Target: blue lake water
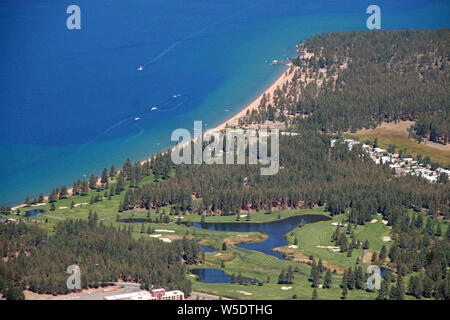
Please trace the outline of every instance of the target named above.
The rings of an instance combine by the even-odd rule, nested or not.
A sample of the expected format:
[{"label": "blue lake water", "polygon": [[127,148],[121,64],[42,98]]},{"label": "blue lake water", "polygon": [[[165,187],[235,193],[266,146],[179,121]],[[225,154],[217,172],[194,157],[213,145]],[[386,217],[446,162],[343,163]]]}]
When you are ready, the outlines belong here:
[{"label": "blue lake water", "polygon": [[262,231],[268,235],[268,239],[262,242],[257,243],[237,244],[238,247],[246,249],[259,251],[265,254],[274,256],[282,260],[286,260],[281,252],[271,250],[274,248],[289,244],[284,235],[297,227],[302,223],[307,224],[322,221],[330,220],[330,218],[324,215],[310,214],[305,214],[271,222],[263,223],[194,223],[194,227],[217,231],[238,232],[244,233],[251,232],[258,232]]},{"label": "blue lake water", "polygon": [[[232,278],[232,276],[227,274],[221,270],[217,269],[201,268],[198,268],[189,270],[192,273],[200,277],[197,280],[206,283],[230,283]],[[243,281],[251,282],[254,279],[243,277],[242,278]],[[239,282],[237,273],[236,275],[235,273],[235,280],[237,284]]]},{"label": "blue lake water", "polygon": [[46,212],[46,210],[40,209],[32,209],[34,210],[29,210],[25,211],[24,217],[30,217],[38,215],[38,214]]},{"label": "blue lake water", "polygon": [[200,245],[201,248],[206,252],[216,252],[217,250],[211,247],[204,245]]},{"label": "blue lake water", "polygon": [[[254,99],[284,71],[283,66],[270,66],[271,59],[284,59],[295,54],[295,43],[320,32],[361,30],[366,28],[366,8],[373,2],[364,0],[332,1],[308,0],[230,0],[226,1],[180,0],[121,0],[107,1],[77,0],[76,4],[81,8],[81,30],[67,30],[66,25],[66,8],[74,2],[66,0],[1,0],[0,6],[0,178],[7,183],[0,184],[0,204],[17,204],[27,195],[36,196],[63,184],[71,186],[73,181],[114,164],[119,168],[128,156],[134,161],[143,159],[171,145],[170,134],[174,128],[192,128],[194,120],[201,120],[210,128],[224,121]],[[450,8],[449,1],[404,0],[398,1],[376,1],[382,10],[382,29],[415,28],[432,29],[449,26]]]},{"label": "blue lake water", "polygon": [[380,267],[380,274],[382,277],[386,274],[390,274],[388,275],[392,274],[393,270],[388,268]]}]

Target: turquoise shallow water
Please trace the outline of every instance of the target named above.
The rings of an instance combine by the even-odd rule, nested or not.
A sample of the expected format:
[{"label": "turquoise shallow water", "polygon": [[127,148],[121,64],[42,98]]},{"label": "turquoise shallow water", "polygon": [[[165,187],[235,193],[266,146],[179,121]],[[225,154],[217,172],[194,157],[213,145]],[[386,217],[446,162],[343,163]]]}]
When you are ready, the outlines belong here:
[{"label": "turquoise shallow water", "polygon": [[[119,167],[127,157],[138,161],[171,145],[170,134],[177,127],[192,129],[194,120],[201,120],[210,128],[224,121],[254,99],[284,71],[283,67],[269,65],[268,61],[294,56],[295,43],[320,32],[359,30],[366,28],[366,9],[371,1],[304,1],[282,0],[243,1],[129,0],[99,1],[77,0],[82,16],[82,30],[69,31],[65,24],[67,6],[74,2],[62,0],[2,0],[0,4],[0,176],[0,204],[18,204],[27,194],[34,196],[63,184],[70,185],[74,180],[114,164]],[[449,26],[449,1],[417,1],[380,1],[383,29],[414,28],[432,29]],[[136,70],[144,64],[144,71]]]}]

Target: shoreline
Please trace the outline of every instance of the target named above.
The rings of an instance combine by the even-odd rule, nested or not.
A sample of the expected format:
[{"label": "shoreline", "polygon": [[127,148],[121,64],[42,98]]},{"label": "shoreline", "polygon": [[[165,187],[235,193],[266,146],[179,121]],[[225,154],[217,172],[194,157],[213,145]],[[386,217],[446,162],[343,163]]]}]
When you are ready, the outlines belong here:
[{"label": "shoreline", "polygon": [[247,111],[250,112],[258,107],[263,95],[270,95],[270,100],[272,100],[273,95],[276,89],[292,79],[294,72],[290,72],[291,68],[297,68],[294,66],[287,66],[281,75],[276,80],[255,99],[249,104],[241,110],[236,114],[223,122],[211,130],[216,131],[225,130],[228,124],[228,127],[232,126],[237,125],[240,118],[246,115]]},{"label": "shoreline", "polygon": [[[269,101],[272,101],[273,95],[279,86],[281,88],[285,83],[290,81],[295,73],[295,71],[298,67],[292,65],[286,67],[282,74],[267,88],[255,99],[247,105],[237,113],[217,126],[211,129],[208,129],[208,131],[220,131],[225,129],[229,127],[237,126],[240,118],[246,115],[247,111],[250,112],[258,107],[263,95],[270,95]],[[164,154],[170,149],[174,147],[172,146],[165,150],[158,152],[143,160],[137,160],[142,164],[153,159],[156,155],[160,154]],[[11,211],[15,211],[21,208],[26,207],[25,203],[21,203],[13,206],[11,206]],[[72,197],[72,188],[68,188],[68,197]],[[47,200],[49,195],[44,195],[44,199]],[[196,138],[193,136],[192,141]],[[30,206],[31,207],[35,207],[38,205]],[[121,171],[118,169],[117,173]]]}]

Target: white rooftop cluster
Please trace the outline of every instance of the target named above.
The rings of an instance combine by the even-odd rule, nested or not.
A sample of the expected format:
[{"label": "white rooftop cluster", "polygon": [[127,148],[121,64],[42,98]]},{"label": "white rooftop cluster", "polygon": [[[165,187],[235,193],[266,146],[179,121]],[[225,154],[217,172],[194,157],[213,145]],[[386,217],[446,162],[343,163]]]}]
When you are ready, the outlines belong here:
[{"label": "white rooftop cluster", "polygon": [[[366,151],[374,162],[378,164],[389,164],[390,167],[395,170],[396,175],[410,174],[423,177],[431,182],[436,182],[441,174],[442,173],[446,173],[450,179],[450,171],[442,168],[437,168],[436,170],[432,170],[430,165],[425,165],[409,157],[401,158],[400,159],[399,154],[391,153],[384,149],[380,148],[373,148],[373,146],[362,144],[362,149]],[[352,150],[353,146],[361,142],[351,139],[345,139],[343,140],[348,146],[349,150]],[[334,147],[337,140],[332,138],[331,143],[331,147]]]}]

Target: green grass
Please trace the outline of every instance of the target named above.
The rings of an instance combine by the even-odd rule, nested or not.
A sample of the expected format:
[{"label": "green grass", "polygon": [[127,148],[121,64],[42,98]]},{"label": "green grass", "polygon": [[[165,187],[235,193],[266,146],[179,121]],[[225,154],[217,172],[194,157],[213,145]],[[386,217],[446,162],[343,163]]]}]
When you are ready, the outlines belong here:
[{"label": "green grass", "polygon": [[[349,267],[355,265],[357,255],[361,257],[362,249],[354,249],[352,253],[352,257],[347,257],[347,252],[336,252],[326,248],[318,248],[318,246],[337,246],[331,240],[332,235],[337,227],[331,223],[339,223],[345,221],[345,215],[338,215],[329,221],[325,221],[304,225],[303,227],[295,229],[287,235],[287,239],[293,244],[295,237],[298,239],[298,251],[307,256],[313,255],[315,259],[321,259],[332,264]],[[369,249],[379,251],[384,244],[389,251],[391,242],[382,242],[382,236],[389,236],[390,230],[387,226],[381,223],[381,216],[374,215],[374,219],[379,221],[375,223],[367,223],[362,226],[358,225],[354,231],[355,239],[362,241],[369,240]],[[341,227],[341,232],[346,230],[347,227]]]},{"label": "green grass", "polygon": [[[297,299],[311,299],[313,290],[311,283],[308,279],[310,272],[310,267],[304,264],[290,261],[280,260],[274,257],[263,254],[259,252],[234,247],[230,250],[234,253],[234,258],[230,261],[225,262],[225,268],[220,268],[220,262],[213,261],[210,257],[217,253],[211,253],[207,256],[205,264],[196,266],[191,268],[197,268],[202,267],[219,269],[230,275],[234,274],[237,276],[240,271],[243,277],[254,278],[263,282],[262,286],[249,284],[243,285],[227,283],[217,284],[218,283],[211,284],[199,282],[188,273],[187,278],[191,279],[193,290],[238,299],[244,299],[248,300],[259,299],[269,300],[280,299],[292,299],[293,294],[297,295]],[[339,285],[343,277],[336,274],[332,276],[333,283],[331,288],[327,289],[317,289],[318,293],[319,299],[340,299],[342,291]],[[286,270],[289,266],[298,267],[300,271],[295,273],[293,284],[277,284],[278,277],[282,269]],[[372,293],[361,290],[353,290],[349,292],[348,299],[374,299],[377,293]],[[282,290],[281,287],[293,287],[288,290]],[[241,292],[251,293],[251,296]],[[268,283],[268,276],[271,278]]]}]

